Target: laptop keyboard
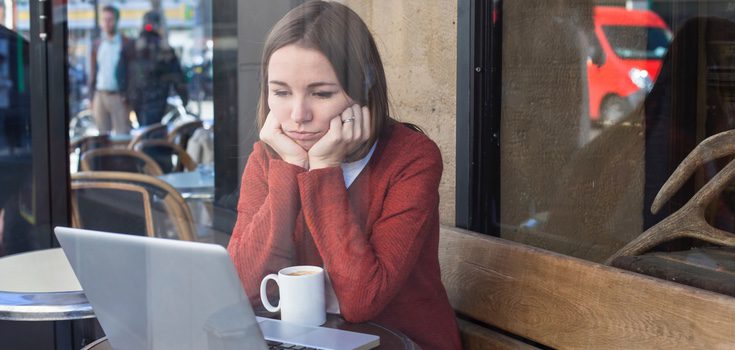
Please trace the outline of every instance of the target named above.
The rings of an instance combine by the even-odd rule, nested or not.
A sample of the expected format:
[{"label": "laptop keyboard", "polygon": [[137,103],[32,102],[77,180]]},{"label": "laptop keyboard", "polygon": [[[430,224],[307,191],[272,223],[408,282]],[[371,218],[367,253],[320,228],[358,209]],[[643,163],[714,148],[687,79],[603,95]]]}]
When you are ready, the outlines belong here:
[{"label": "laptop keyboard", "polygon": [[296,350],[318,350],[318,349],[307,347],[290,344],[277,342],[273,341],[266,341],[269,350],[277,350],[281,349]]}]

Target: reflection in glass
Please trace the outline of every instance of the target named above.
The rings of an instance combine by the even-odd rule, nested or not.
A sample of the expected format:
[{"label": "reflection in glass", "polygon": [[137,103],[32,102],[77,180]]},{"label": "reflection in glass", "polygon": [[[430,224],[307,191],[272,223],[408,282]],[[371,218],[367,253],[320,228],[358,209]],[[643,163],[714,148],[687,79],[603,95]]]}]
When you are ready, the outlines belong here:
[{"label": "reflection in glass", "polygon": [[[687,5],[688,13],[679,13],[674,5],[658,5],[653,8],[631,9],[556,2],[539,11],[513,2],[505,2],[503,12],[503,93],[501,124],[501,206],[500,235],[506,238],[592,261],[603,262],[649,227],[675,212],[705,183],[727,164],[729,158],[708,163],[694,175],[657,215],[650,214],[651,203],[662,185],[688,153],[708,136],[735,128],[732,68],[735,27],[734,21],[712,16],[692,18],[708,11],[706,6]],[[735,230],[735,211],[729,190],[705,212],[709,224],[727,231]],[[680,239],[657,247],[653,251],[687,251],[704,243]],[[592,59],[589,36],[592,25],[606,60]],[[578,71],[581,59],[587,59],[585,71]],[[530,28],[524,25],[530,22],[540,24]],[[587,129],[585,120],[596,122]]]},{"label": "reflection in glass", "polygon": [[666,52],[671,36],[668,27],[661,17],[652,11],[643,9],[630,10],[622,7],[602,6],[594,6],[595,36],[599,42],[599,50],[603,52],[605,57],[604,62],[593,62],[588,59],[587,70],[590,120],[599,125],[608,126],[618,123],[628,114],[639,106],[657,78],[661,63],[661,59]]},{"label": "reflection in glass", "polygon": [[616,55],[624,59],[661,59],[665,54],[671,38],[671,34],[664,28],[636,26],[604,26],[603,31]]},{"label": "reflection in glass", "polygon": [[[716,17],[696,17],[685,22],[676,33],[669,54],[665,57],[659,80],[651,93],[645,107],[646,129],[646,186],[645,206],[650,206],[656,193],[687,154],[706,138],[720,132],[735,128],[735,110],[732,105],[735,92],[732,75],[735,41],[735,22]],[[709,163],[697,172],[695,179],[688,181],[657,216],[645,212],[645,228],[650,227],[682,206],[700,188],[726,165],[730,159],[722,159]],[[708,222],[719,228],[729,231],[735,230],[735,204],[732,199],[732,190],[727,190],[707,211]]]},{"label": "reflection in glass", "polygon": [[[34,238],[33,229],[35,225],[32,180],[33,176],[31,148],[29,69],[28,42],[21,35],[0,23],[0,256],[37,249],[38,245]],[[0,22],[4,22],[4,17],[0,16]]]},{"label": "reflection in glass", "polygon": [[[210,169],[214,174],[214,115],[212,85],[213,42],[211,24],[211,1],[184,1],[162,0],[158,1],[70,1],[68,8],[68,69],[70,118],[70,157],[73,193],[72,210],[76,217],[75,223],[102,230],[171,238],[211,240],[212,204],[214,197],[214,178],[207,172],[197,172],[197,168]],[[101,181],[95,173],[102,171],[128,172],[104,178],[112,186],[117,182],[131,184],[130,176],[148,176],[148,180],[135,181],[140,191],[117,188],[105,191],[82,187]],[[117,200],[134,199],[145,206],[127,205]],[[168,202],[173,199],[181,199],[182,207]],[[127,196],[118,196],[121,190],[126,190]]]}]

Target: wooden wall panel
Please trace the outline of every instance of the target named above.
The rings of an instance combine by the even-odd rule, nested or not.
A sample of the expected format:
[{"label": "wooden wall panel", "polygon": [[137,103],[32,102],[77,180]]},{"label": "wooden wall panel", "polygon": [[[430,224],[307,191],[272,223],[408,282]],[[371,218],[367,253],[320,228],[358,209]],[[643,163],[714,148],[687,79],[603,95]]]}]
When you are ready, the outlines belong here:
[{"label": "wooden wall panel", "polygon": [[453,306],[459,313],[545,345],[561,349],[735,349],[735,298],[669,282],[499,239],[454,228],[442,227],[440,249],[440,260],[442,267],[442,278]]}]

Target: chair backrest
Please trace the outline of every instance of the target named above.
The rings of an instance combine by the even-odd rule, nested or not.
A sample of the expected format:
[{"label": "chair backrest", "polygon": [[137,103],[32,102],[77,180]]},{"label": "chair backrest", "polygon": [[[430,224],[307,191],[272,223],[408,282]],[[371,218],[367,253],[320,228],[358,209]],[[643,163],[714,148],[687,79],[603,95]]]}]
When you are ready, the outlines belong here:
[{"label": "chair backrest", "polygon": [[175,144],[165,140],[143,140],[136,144],[134,150],[146,154],[157,163],[164,173],[191,171],[196,169],[196,164],[184,149]]},{"label": "chair backrest", "polygon": [[112,147],[113,144],[109,134],[101,134],[103,135],[89,136],[85,136],[74,139],[70,141],[68,151],[69,153],[72,172],[76,172],[80,170],[80,162],[81,154],[93,149]]},{"label": "chair backrest", "polygon": [[82,171],[116,171],[145,174],[153,176],[161,176],[163,172],[156,162],[148,156],[140,152],[134,150],[111,148],[103,148],[89,151],[82,154],[80,163]]},{"label": "chair backrest", "polygon": [[94,149],[102,148],[106,148],[111,146],[111,140],[109,134],[101,134],[103,135],[89,136],[84,136],[70,142],[69,145],[69,152],[71,153],[78,149],[80,150],[80,154],[88,151]]},{"label": "chair backrest", "polygon": [[194,133],[197,129],[203,127],[202,121],[198,120],[195,120],[182,123],[177,125],[169,132],[168,136],[168,140],[173,143],[177,145],[183,149],[186,149],[189,140]]},{"label": "chair backrest", "polygon": [[167,238],[177,238],[181,240],[194,240],[195,234],[193,217],[186,202],[175,189],[163,181],[148,175],[120,172],[95,171],[71,174],[72,201],[72,226],[80,228]]},{"label": "chair backrest", "polygon": [[156,123],[144,127],[136,131],[135,135],[128,145],[128,149],[134,149],[135,144],[143,140],[156,139],[161,139],[165,140],[168,136],[168,126],[160,123]]}]

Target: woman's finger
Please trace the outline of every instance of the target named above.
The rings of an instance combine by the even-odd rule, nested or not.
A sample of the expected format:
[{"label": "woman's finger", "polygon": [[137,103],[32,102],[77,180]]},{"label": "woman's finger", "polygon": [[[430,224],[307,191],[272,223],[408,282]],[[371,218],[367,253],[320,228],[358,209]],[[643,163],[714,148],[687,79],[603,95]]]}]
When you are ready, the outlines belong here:
[{"label": "woman's finger", "polygon": [[371,122],[371,117],[369,109],[366,105],[361,108],[361,120],[360,120],[362,127],[362,141],[368,141],[372,135]]},{"label": "woman's finger", "polygon": [[365,131],[363,127],[363,122],[362,110],[358,104],[354,104],[351,108],[353,111],[355,118],[354,127],[353,142],[360,142]]},{"label": "woman's finger", "polygon": [[354,115],[351,108],[347,107],[341,114],[341,122],[344,123],[349,123],[349,120],[353,118]]},{"label": "woman's finger", "polygon": [[340,115],[334,118],[330,122],[330,128],[325,137],[328,135],[331,137],[331,141],[335,142],[340,140],[342,138],[343,130],[343,123],[342,121],[344,117]]},{"label": "woman's finger", "polygon": [[341,119],[342,124],[341,127],[341,134],[342,142],[349,142],[352,140],[354,132],[355,117],[351,108],[347,108],[342,114]]},{"label": "woman's finger", "polygon": [[361,114],[359,110],[359,107],[356,103],[348,108],[351,114],[352,121],[350,123],[353,125],[350,125],[352,132],[350,136],[346,141],[350,142],[359,141],[362,133]]}]

